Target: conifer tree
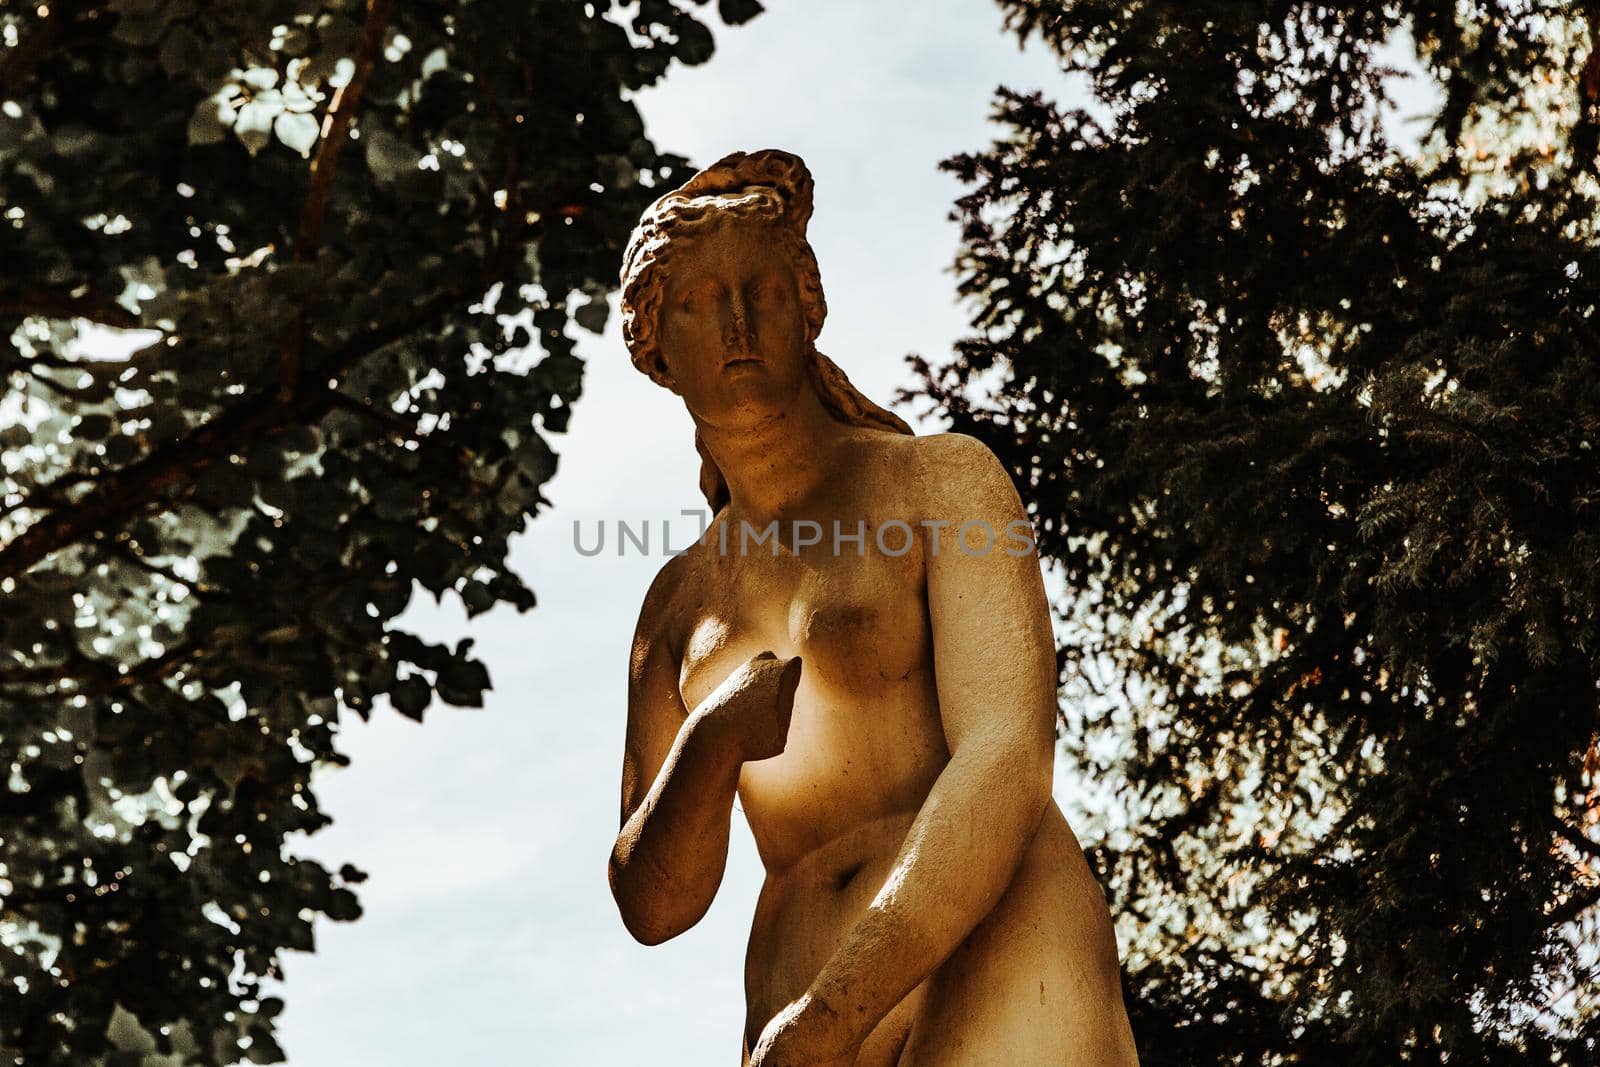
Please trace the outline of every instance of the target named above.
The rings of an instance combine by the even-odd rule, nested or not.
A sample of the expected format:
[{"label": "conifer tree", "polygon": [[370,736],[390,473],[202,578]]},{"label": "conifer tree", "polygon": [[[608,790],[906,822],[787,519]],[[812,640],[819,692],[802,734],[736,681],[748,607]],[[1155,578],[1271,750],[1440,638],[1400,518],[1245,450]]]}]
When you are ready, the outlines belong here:
[{"label": "conifer tree", "polygon": [[[1004,137],[946,165],[964,181],[960,285],[973,310],[971,335],[940,365],[918,360],[920,394],[961,430],[985,439],[1015,474],[1060,581],[1064,748],[1091,789],[1084,822],[1120,924],[1136,1030],[1145,1064],[1592,1064],[1600,1061],[1600,755],[1595,746],[1600,656],[1600,255],[1596,237],[1596,5],[1530,0],[1402,0],[1381,4],[1182,0],[1001,0],[1010,31],[1049,46],[1095,98],[1088,110],[1002,89],[996,106]],[[1439,94],[1421,150],[1398,149],[1390,98],[1409,53]]]}]

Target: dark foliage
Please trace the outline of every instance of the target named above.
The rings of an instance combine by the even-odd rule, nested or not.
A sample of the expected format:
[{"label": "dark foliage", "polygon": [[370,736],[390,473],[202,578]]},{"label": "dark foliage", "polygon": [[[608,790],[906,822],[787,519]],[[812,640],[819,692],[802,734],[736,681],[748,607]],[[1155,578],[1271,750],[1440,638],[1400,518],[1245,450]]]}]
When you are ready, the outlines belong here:
[{"label": "dark foliage", "polygon": [[[36,1067],[54,1064],[279,1062],[272,1021],[282,1004],[259,993],[286,949],[311,950],[315,918],[354,919],[360,871],[296,859],[284,839],[326,825],[312,788],[313,769],[345,761],[334,746],[342,715],[384,702],[418,720],[432,701],[476,707],[490,679],[466,641],[437,647],[393,626],[415,587],[459,596],[473,615],[503,603],[526,611],[535,597],[506,565],[507,541],[537,509],[556,460],[545,436],[563,430],[582,379],[568,324],[599,330],[624,241],[640,210],[685,162],[652,146],[628,94],[713,51],[709,28],[677,3],[293,0],[32,0],[0,4],[0,335],[7,390],[0,411],[0,929],[0,1059]],[[738,23],[761,10],[756,0],[721,0],[722,19]]]},{"label": "dark foliage", "polygon": [[[1012,30],[1045,41],[1093,91],[1093,113],[1001,90],[1002,141],[947,164],[964,181],[962,289],[974,307],[973,334],[942,367],[922,362],[920,391],[960,429],[985,439],[1013,470],[1060,575],[1066,748],[1095,792],[1084,803],[1128,952],[1129,999],[1146,1064],[1592,1064],[1600,1061],[1600,754],[1594,748],[1600,657],[1600,387],[1594,113],[1600,82],[1585,5],[1498,0],[1477,4],[1002,0]],[[1401,152],[1383,99],[1412,48],[1439,101],[1426,141]]]}]

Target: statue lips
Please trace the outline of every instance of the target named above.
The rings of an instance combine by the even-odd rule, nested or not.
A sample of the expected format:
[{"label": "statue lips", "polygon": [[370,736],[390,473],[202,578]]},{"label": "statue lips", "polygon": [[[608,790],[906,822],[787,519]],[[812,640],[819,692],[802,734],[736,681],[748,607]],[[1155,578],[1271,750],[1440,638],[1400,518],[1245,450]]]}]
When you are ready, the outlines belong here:
[{"label": "statue lips", "polygon": [[722,369],[726,372],[733,372],[737,370],[747,370],[763,368],[765,365],[764,361],[756,357],[748,355],[738,355],[724,362]]}]

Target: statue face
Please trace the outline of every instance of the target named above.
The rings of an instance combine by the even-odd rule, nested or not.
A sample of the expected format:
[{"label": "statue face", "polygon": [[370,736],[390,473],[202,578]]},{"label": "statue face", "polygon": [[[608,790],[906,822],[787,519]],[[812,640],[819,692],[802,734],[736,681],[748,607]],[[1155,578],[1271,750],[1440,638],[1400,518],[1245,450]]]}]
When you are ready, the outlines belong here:
[{"label": "statue face", "polygon": [[710,426],[734,428],[755,423],[787,409],[806,382],[807,338],[793,267],[775,226],[765,221],[735,220],[715,224],[688,237],[682,247],[673,250],[663,295],[658,334],[661,355],[677,392],[696,419]]}]

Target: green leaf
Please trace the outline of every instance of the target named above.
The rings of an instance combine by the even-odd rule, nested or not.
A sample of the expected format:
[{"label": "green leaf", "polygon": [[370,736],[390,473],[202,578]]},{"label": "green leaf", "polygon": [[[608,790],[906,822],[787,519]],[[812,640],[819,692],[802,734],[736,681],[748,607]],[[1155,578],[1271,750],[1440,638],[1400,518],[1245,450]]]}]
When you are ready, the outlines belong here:
[{"label": "green leaf", "polygon": [[297,113],[283,112],[278,115],[274,122],[274,131],[282,143],[299,153],[303,157],[309,157],[311,149],[316,142],[319,130],[318,123],[313,115],[306,113]]},{"label": "green leaf", "polygon": [[719,15],[723,22],[731,26],[741,25],[760,14],[764,11],[764,5],[758,0],[718,0]]},{"label": "green leaf", "polygon": [[483,692],[491,687],[490,678],[486,667],[479,661],[465,658],[463,653],[462,658],[453,659],[438,672],[437,687],[438,696],[450,704],[460,707],[483,707]]},{"label": "green leaf", "polygon": [[136,0],[110,3],[109,9],[118,13],[113,32],[114,39],[124,44],[139,47],[153,45],[160,39],[166,24],[164,5]]},{"label": "green leaf", "polygon": [[186,25],[178,24],[172,27],[163,38],[159,54],[159,62],[168,75],[175,77],[192,75],[200,60],[202,46],[198,37]]},{"label": "green leaf", "polygon": [[113,423],[110,416],[104,413],[95,412],[79,416],[72,432],[75,438],[79,440],[98,440],[105,437],[111,432]]},{"label": "green leaf", "polygon": [[395,709],[401,714],[416,721],[421,722],[423,718],[423,713],[431,700],[433,691],[425,679],[418,675],[414,675],[398,682],[390,692],[390,700]]},{"label": "green leaf", "polygon": [[381,185],[392,186],[402,178],[416,172],[419,155],[411,146],[386,130],[375,129],[364,133],[362,139],[365,143],[365,156],[367,164],[374,177]]},{"label": "green leaf", "polygon": [[673,27],[677,37],[673,52],[679,60],[688,65],[699,65],[710,59],[714,52],[715,45],[712,33],[705,25],[687,16],[675,20]]},{"label": "green leaf", "polygon": [[241,107],[233,125],[234,133],[253,155],[269,142],[272,127],[282,108],[275,100],[252,100]]},{"label": "green leaf", "polygon": [[532,485],[541,485],[555,473],[558,458],[542,437],[535,433],[530,433],[517,447],[512,454],[517,467]]},{"label": "green leaf", "polygon": [[200,101],[194,109],[187,127],[187,143],[191,145],[202,145],[219,143],[225,140],[234,118],[233,110],[219,98],[212,97]]},{"label": "green leaf", "polygon": [[494,607],[496,599],[487,586],[480,582],[474,580],[470,580],[462,586],[460,595],[470,618]]},{"label": "green leaf", "polygon": [[609,314],[609,303],[603,298],[587,302],[574,313],[574,321],[581,327],[595,334],[603,334]]}]

